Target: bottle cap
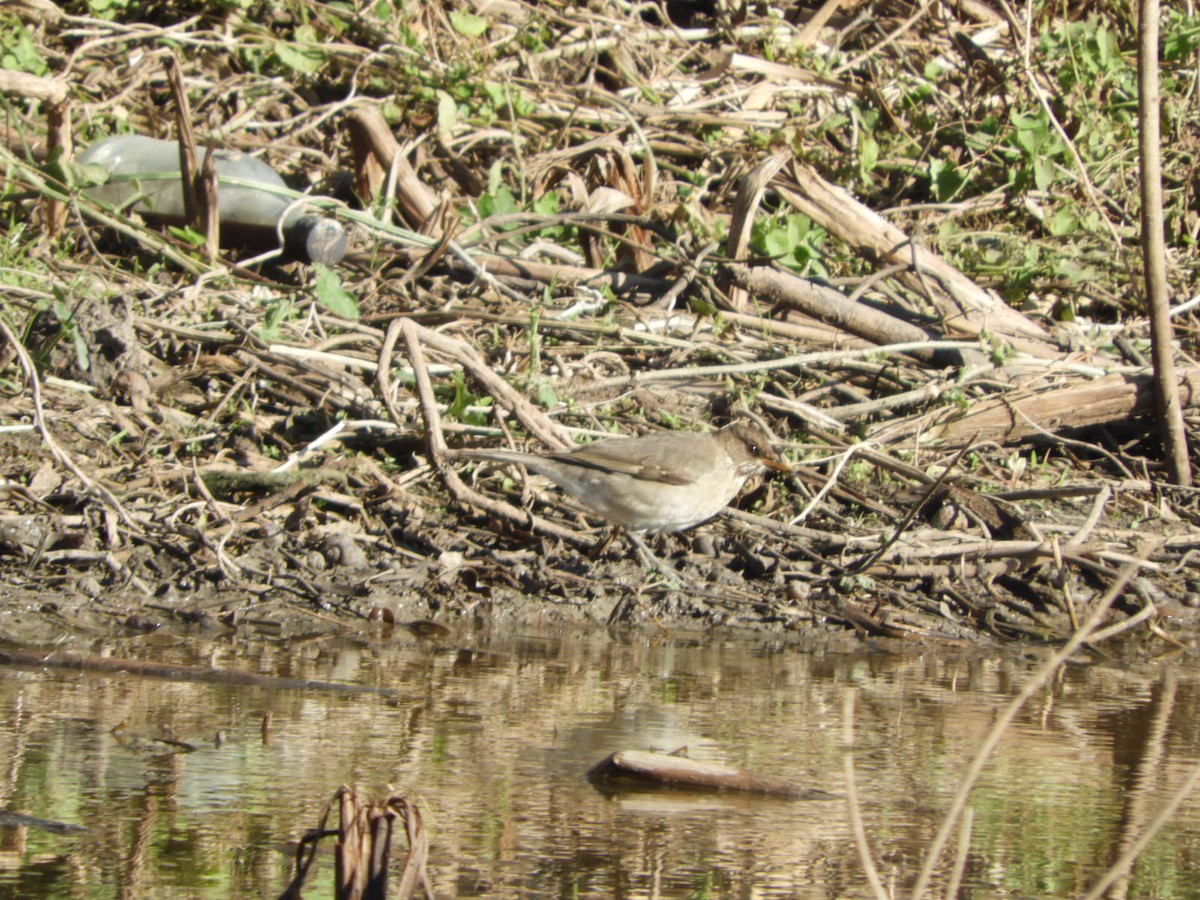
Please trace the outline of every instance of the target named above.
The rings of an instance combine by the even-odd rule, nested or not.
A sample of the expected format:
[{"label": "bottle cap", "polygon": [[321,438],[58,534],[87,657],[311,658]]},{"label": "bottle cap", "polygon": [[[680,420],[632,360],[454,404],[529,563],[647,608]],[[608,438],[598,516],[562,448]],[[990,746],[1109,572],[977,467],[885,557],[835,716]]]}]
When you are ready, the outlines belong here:
[{"label": "bottle cap", "polygon": [[341,262],[347,250],[348,242],[347,234],[341,224],[331,219],[309,216],[303,216],[285,229],[284,253],[294,259],[333,266]]}]

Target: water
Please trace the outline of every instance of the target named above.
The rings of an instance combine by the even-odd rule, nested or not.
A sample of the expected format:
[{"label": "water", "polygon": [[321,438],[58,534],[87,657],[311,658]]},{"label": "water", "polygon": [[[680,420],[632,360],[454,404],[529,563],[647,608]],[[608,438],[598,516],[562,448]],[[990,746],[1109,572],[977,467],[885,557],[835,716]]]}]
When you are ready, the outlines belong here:
[{"label": "water", "polygon": [[[722,794],[648,793],[607,796],[583,779],[587,768],[614,750],[687,747],[690,754],[844,794],[843,700],[855,694],[853,758],[868,840],[885,887],[906,896],[963,771],[1002,707],[1028,678],[1037,660],[979,654],[810,654],[779,643],[671,638],[619,642],[603,634],[429,643],[405,637],[364,644],[235,645],[159,637],[104,647],[108,654],[370,686],[377,694],[250,687],[52,670],[0,668],[0,807],[86,827],[76,836],[0,827],[0,897],[276,897],[291,877],[289,843],[314,826],[339,785],[358,783],[382,795],[389,784],[421,797],[431,832],[431,874],[438,897],[834,898],[870,896],[842,802],[796,802]],[[1200,759],[1199,670],[1168,663],[1137,669],[1114,665],[1071,666],[1023,711],[972,795],[973,830],[961,897],[1079,897],[1097,880],[1127,836],[1138,832]],[[1200,796],[1192,796],[1146,851],[1123,889],[1128,897],[1200,897]],[[325,855],[305,896],[329,898],[332,860]],[[165,728],[197,749],[181,754],[143,740]],[[949,866],[942,865],[934,882],[940,897]]]}]

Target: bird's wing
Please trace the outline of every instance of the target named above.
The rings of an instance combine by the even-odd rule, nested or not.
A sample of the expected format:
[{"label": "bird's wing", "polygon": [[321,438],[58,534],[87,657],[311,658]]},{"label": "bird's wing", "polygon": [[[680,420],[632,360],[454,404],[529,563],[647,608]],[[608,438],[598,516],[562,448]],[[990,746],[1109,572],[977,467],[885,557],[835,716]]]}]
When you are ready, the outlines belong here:
[{"label": "bird's wing", "polygon": [[680,447],[674,446],[672,441],[654,442],[647,444],[647,438],[638,440],[641,459],[630,459],[628,449],[621,446],[626,439],[606,440],[583,446],[561,454],[555,454],[555,458],[596,469],[629,475],[640,479],[667,484],[682,485],[695,483],[697,479],[694,475],[689,475],[681,463],[685,465],[689,461],[681,457]]}]

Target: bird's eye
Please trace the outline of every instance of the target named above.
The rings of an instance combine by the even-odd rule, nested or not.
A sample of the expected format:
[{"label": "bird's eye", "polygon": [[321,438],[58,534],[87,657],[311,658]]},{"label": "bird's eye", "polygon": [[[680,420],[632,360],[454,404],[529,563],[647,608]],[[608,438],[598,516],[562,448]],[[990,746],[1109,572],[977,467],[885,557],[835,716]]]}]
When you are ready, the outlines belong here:
[{"label": "bird's eye", "polygon": [[756,443],[752,443],[748,445],[751,455],[755,457],[761,456],[761,449]]}]

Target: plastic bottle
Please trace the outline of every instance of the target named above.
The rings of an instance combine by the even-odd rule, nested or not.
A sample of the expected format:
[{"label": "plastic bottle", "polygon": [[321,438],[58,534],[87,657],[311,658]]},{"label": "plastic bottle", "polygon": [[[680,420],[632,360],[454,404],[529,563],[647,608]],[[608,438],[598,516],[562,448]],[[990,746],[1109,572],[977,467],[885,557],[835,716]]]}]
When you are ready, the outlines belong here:
[{"label": "plastic bottle", "polygon": [[[218,176],[218,201],[221,242],[266,249],[278,247],[277,225],[283,219],[284,253],[292,258],[335,265],[345,256],[348,237],[340,224],[332,219],[302,214],[301,206],[292,206],[292,199],[268,189],[288,189],[278,173],[260,159],[236,151],[214,150],[214,168]],[[77,159],[77,163],[101,166],[109,171],[108,183],[84,190],[88,196],[119,208],[133,201],[132,209],[150,221],[169,224],[183,224],[185,219],[178,143],[135,135],[112,136],[89,146]],[[199,148],[199,165],[203,166],[204,150]]]}]

